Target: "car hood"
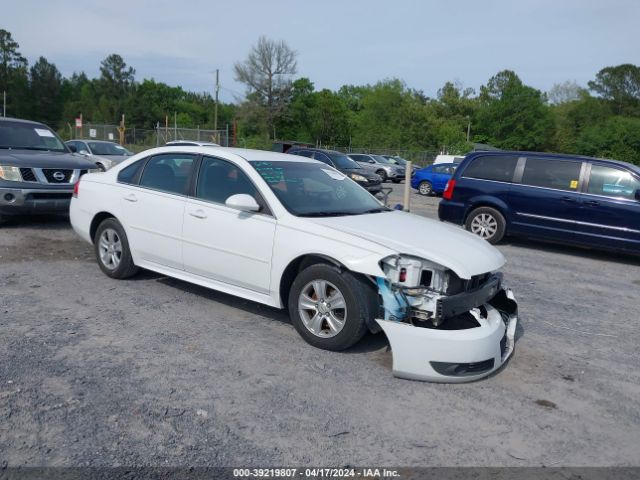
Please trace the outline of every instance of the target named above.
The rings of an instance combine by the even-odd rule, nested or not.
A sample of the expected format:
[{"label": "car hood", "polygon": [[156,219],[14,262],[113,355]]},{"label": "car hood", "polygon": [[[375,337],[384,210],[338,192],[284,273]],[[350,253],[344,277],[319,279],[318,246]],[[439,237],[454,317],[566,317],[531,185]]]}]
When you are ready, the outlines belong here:
[{"label": "car hood", "polygon": [[0,164],[21,167],[50,168],[79,169],[90,169],[95,168],[95,163],[90,161],[79,155],[62,152],[36,151],[23,150],[0,150]]},{"label": "car hood", "polygon": [[399,211],[392,211],[383,213],[337,217],[313,218],[313,222],[378,244],[402,254],[406,254],[429,260],[452,270],[461,278],[468,279],[473,276],[497,270],[504,265],[505,260],[501,252],[484,240],[456,226]]}]

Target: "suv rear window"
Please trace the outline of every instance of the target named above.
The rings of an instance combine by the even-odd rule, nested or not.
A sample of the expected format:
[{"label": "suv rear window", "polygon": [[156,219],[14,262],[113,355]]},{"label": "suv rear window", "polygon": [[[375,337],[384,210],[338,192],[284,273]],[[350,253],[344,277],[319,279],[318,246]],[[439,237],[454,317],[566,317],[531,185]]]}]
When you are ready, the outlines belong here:
[{"label": "suv rear window", "polygon": [[578,191],[580,173],[582,162],[550,159],[536,158],[528,157],[526,161],[521,184],[554,189],[573,191]]},{"label": "suv rear window", "polygon": [[463,173],[463,177],[496,181],[507,182],[512,182],[518,158],[514,156],[481,156],[472,160],[471,164],[466,167]]}]

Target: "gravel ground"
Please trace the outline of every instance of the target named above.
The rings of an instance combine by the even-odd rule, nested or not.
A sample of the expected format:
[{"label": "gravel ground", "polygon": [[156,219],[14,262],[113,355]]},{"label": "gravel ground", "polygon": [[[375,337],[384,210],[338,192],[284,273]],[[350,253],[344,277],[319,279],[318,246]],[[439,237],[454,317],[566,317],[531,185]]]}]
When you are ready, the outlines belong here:
[{"label": "gravel ground", "polygon": [[[393,378],[390,370],[391,356],[384,334],[372,335],[347,352],[333,353],[312,348],[297,335],[284,312],[147,272],[127,281],[111,280],[99,271],[90,246],[76,239],[65,218],[24,218],[0,228],[0,466],[64,466],[169,465],[236,466],[303,465],[506,466],[630,466],[640,464],[640,374],[638,321],[640,261],[635,258],[522,241],[509,241],[499,247],[509,261],[503,271],[520,302],[521,319],[515,354],[501,371],[487,379],[464,385],[429,384]],[[412,195],[414,213],[437,217],[437,199]],[[398,203],[402,187],[396,186],[390,202]]]}]

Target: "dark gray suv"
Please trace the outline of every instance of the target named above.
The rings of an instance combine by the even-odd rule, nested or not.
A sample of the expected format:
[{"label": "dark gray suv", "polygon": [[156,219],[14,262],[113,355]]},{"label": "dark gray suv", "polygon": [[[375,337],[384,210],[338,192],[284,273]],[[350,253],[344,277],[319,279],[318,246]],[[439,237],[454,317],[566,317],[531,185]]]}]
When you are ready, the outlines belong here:
[{"label": "dark gray suv", "polygon": [[0,222],[8,216],[14,215],[48,213],[67,213],[75,184],[82,174],[99,170],[95,164],[78,155],[72,154],[59,137],[46,125],[30,121],[0,117]]}]

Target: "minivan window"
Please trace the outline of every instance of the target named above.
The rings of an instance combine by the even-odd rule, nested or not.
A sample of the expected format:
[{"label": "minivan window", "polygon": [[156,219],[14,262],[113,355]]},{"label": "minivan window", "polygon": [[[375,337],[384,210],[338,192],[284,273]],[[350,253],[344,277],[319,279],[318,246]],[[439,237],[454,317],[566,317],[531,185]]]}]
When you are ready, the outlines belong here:
[{"label": "minivan window", "polygon": [[640,181],[634,177],[628,171],[600,165],[592,165],[588,185],[587,192],[593,194],[619,198],[627,198],[634,199],[636,190],[640,190]]},{"label": "minivan window", "polygon": [[482,156],[474,159],[465,169],[463,173],[463,177],[506,182],[512,182],[517,162],[517,157],[513,156]]},{"label": "minivan window", "polygon": [[522,184],[540,187],[571,191],[577,191],[579,184],[580,172],[582,163],[578,161],[570,161],[528,157],[525,164],[522,180]]},{"label": "minivan window", "polygon": [[173,153],[154,156],[146,165],[140,180],[140,186],[181,195],[186,195],[188,188],[188,181],[196,156],[187,154]]}]

